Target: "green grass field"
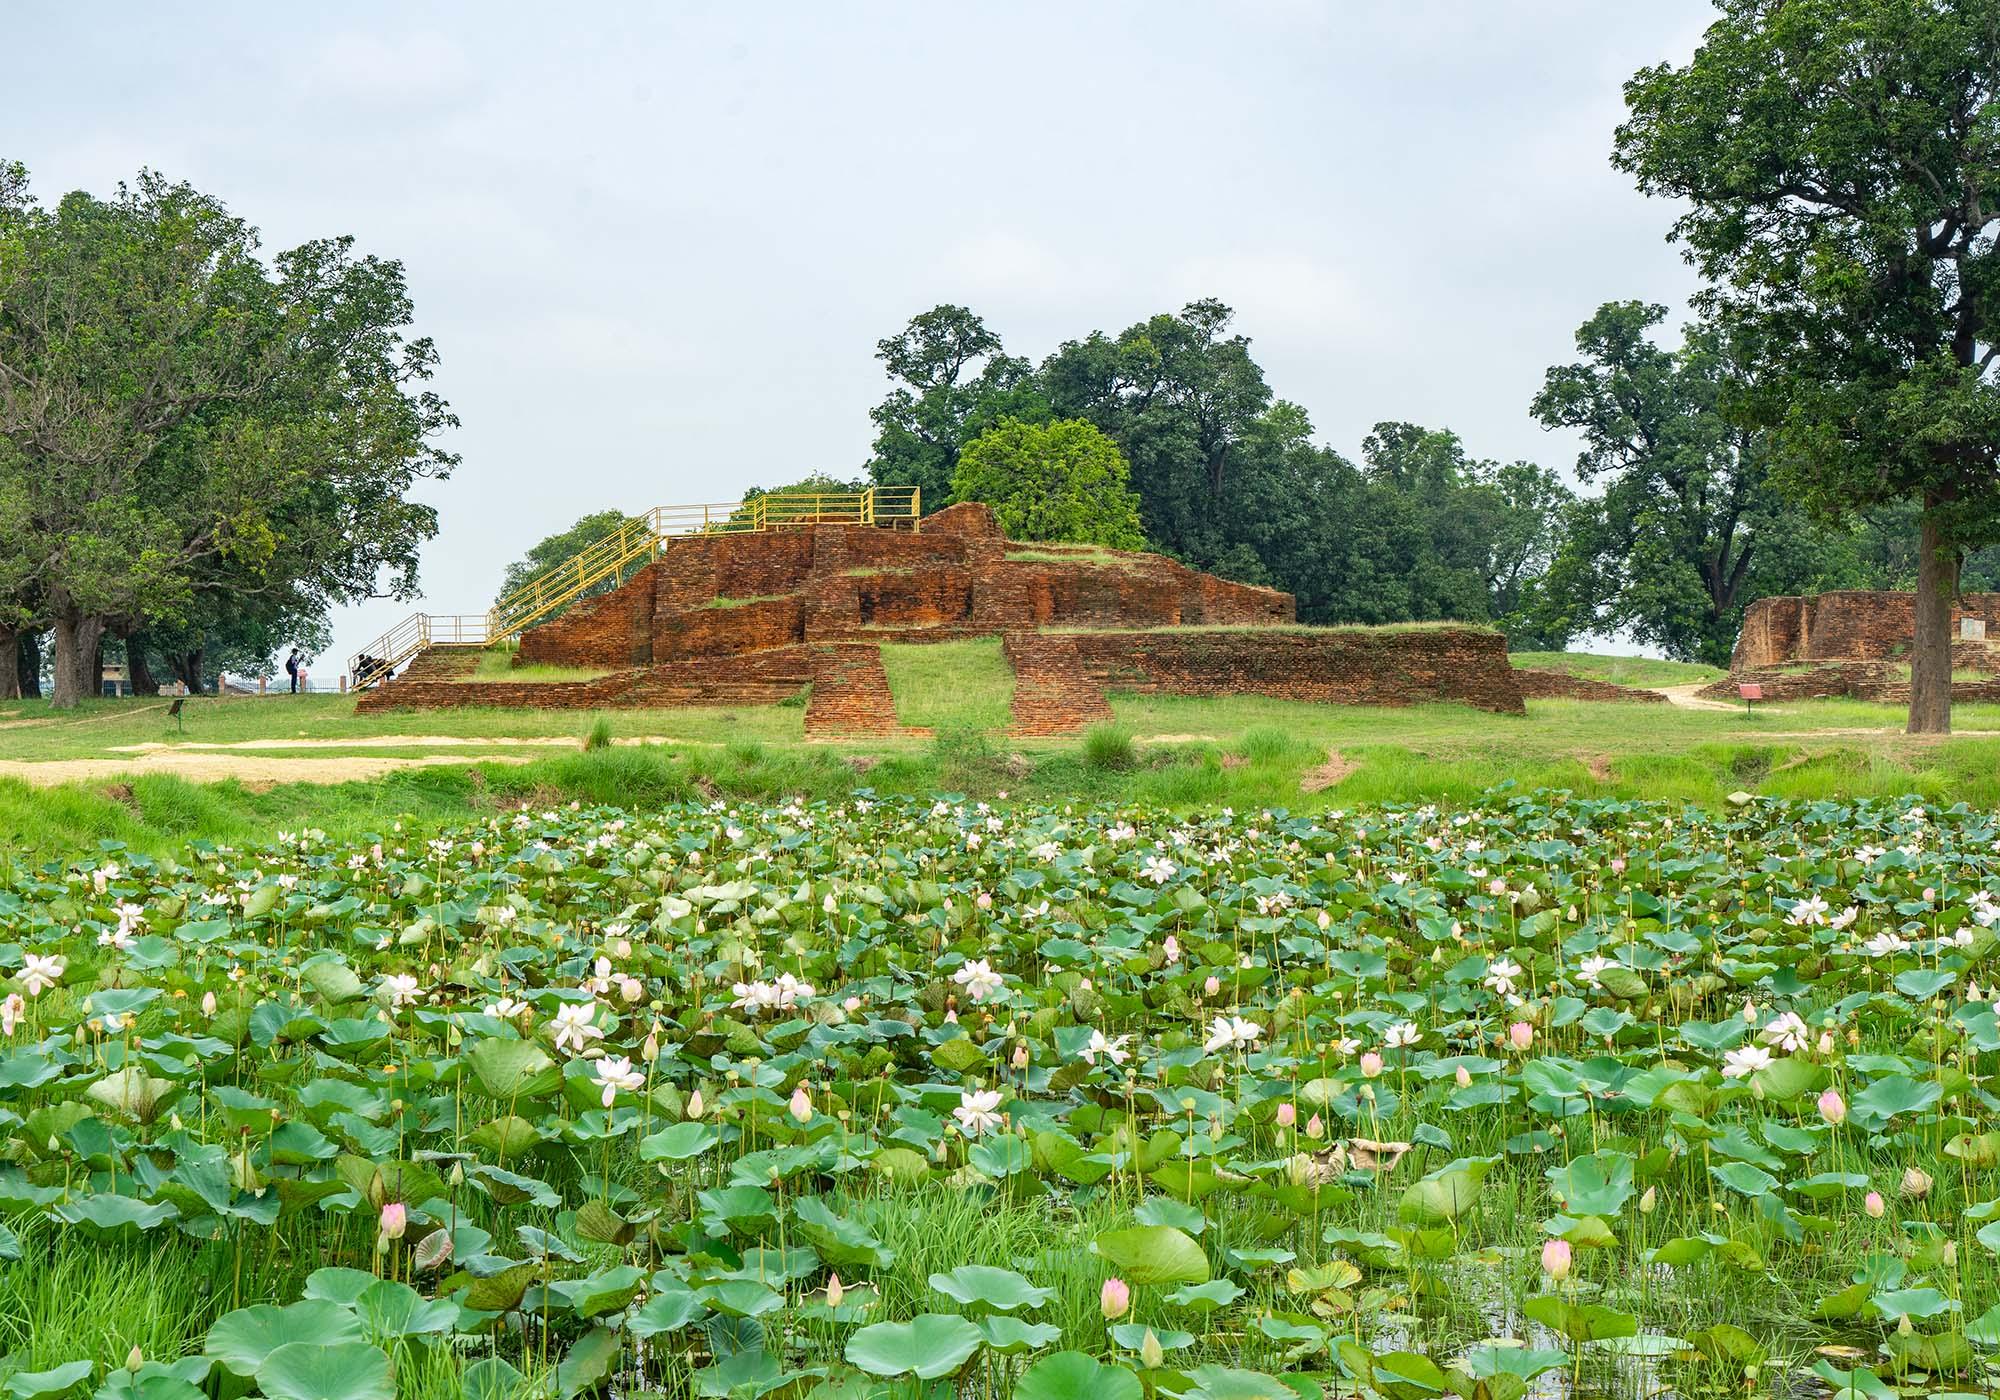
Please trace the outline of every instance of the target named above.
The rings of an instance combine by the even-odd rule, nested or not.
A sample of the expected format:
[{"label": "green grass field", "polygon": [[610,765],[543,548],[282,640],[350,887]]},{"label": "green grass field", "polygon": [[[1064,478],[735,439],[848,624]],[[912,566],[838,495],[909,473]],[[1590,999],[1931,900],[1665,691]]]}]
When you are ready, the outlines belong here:
[{"label": "green grass field", "polygon": [[1583,678],[1645,688],[1707,683],[1720,679],[1726,674],[1725,668],[1653,658],[1612,656],[1563,652],[1514,652],[1510,657],[1517,667],[1558,671]]},{"label": "green grass field", "polygon": [[[1081,738],[1016,741],[1005,734],[1013,682],[996,638],[883,648],[901,722],[933,733],[851,742],[804,742],[802,705],[585,713],[483,708],[360,715],[351,696],[192,700],[178,729],[159,700],[98,700],[62,715],[33,700],[0,706],[0,834],[22,850],[51,852],[111,839],[162,852],[191,837],[237,842],[288,824],[361,832],[393,818],[568,796],[625,802],[699,794],[836,796],[862,784],[880,792],[1128,802],[1184,808],[1227,805],[1311,810],[1404,799],[1468,804],[1495,787],[1718,804],[1734,790],[1807,799],[1917,794],[1928,800],[2000,806],[2000,706],[1959,706],[1951,740],[1909,739],[1897,708],[1846,701],[1798,702],[1743,711],[1538,700],[1519,718],[1449,707],[1345,708],[1266,699],[1112,695],[1120,744],[1096,753]],[[1618,657],[1520,657],[1628,682],[1684,683],[1688,669]],[[607,751],[583,754],[583,738],[601,722],[614,739]]]}]

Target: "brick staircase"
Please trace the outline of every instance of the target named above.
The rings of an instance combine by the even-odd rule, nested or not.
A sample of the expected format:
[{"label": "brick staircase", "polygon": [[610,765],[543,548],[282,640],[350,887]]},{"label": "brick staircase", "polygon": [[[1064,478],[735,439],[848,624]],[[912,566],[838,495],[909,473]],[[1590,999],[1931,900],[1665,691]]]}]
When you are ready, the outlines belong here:
[{"label": "brick staircase", "polygon": [[1088,672],[1073,641],[1067,637],[1011,632],[1004,635],[1003,648],[1015,676],[1012,710],[1012,733],[1021,737],[1069,735],[1114,717],[1101,684]]},{"label": "brick staircase", "polygon": [[890,687],[881,660],[880,646],[872,643],[835,643],[812,646],[812,692],[803,723],[806,736],[837,735],[889,735],[901,732]]}]

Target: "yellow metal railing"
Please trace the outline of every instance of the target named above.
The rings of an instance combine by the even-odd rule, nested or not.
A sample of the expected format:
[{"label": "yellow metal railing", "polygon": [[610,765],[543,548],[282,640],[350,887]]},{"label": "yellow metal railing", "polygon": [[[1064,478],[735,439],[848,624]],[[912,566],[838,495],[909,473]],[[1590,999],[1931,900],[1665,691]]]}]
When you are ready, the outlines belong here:
[{"label": "yellow metal railing", "polygon": [[829,524],[918,526],[922,511],[920,487],[870,487],[858,492],[766,495],[731,504],[657,507],[627,521],[621,527],[504,595],[484,617],[415,614],[348,662],[357,689],[372,685],[422,651],[437,645],[486,645],[514,636],[608,581],[616,585],[633,566],[657,556],[670,538],[693,534],[755,532]]},{"label": "yellow metal railing", "polygon": [[406,619],[348,662],[348,674],[357,689],[377,684],[417,655],[434,646],[485,646],[491,639],[488,615],[441,615],[417,613]]}]

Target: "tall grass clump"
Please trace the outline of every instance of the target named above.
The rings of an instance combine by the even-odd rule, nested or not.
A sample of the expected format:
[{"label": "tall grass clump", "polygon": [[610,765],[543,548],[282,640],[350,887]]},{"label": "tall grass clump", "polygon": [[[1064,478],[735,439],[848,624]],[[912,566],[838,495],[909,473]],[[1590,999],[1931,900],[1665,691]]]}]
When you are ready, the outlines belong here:
[{"label": "tall grass clump", "polygon": [[1136,766],[1136,752],[1131,734],[1122,728],[1109,724],[1094,726],[1087,730],[1082,741],[1083,758],[1087,767],[1101,771],[1127,772]]},{"label": "tall grass clump", "polygon": [[613,731],[608,717],[598,715],[584,737],[582,749],[587,753],[600,751],[612,747]]}]

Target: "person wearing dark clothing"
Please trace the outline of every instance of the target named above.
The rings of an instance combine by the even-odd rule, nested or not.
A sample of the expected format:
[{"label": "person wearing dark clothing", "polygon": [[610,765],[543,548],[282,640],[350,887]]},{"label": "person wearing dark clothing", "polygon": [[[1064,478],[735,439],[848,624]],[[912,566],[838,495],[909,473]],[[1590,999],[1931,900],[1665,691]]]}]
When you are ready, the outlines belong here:
[{"label": "person wearing dark clothing", "polygon": [[285,662],[285,669],[290,681],[290,689],[292,694],[297,694],[299,689],[299,677],[302,660],[301,654],[297,648],[293,648]]}]

